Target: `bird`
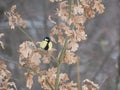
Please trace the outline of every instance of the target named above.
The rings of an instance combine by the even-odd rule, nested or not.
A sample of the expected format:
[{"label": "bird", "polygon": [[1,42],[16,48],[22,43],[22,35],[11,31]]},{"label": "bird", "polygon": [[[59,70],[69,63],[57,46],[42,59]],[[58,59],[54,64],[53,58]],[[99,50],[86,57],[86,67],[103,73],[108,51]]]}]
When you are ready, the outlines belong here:
[{"label": "bird", "polygon": [[52,48],[52,43],[49,37],[45,37],[41,43],[40,44],[40,48],[44,49],[45,50],[51,50]]}]

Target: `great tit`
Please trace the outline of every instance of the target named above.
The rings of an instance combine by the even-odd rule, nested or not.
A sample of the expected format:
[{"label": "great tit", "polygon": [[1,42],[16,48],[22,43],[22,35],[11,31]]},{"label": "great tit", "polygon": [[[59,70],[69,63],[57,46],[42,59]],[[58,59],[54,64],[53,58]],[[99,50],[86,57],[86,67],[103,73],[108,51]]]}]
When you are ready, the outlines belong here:
[{"label": "great tit", "polygon": [[41,43],[40,42],[40,47],[45,50],[50,50],[52,47],[52,43],[49,37],[45,37]]}]

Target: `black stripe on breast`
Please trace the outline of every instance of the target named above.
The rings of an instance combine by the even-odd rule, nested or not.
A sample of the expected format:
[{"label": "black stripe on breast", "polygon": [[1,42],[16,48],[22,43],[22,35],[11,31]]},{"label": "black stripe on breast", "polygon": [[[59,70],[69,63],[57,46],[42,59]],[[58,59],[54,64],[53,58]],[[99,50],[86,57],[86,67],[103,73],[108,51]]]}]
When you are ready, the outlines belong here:
[{"label": "black stripe on breast", "polygon": [[47,43],[46,48],[45,46],[44,50],[48,50],[49,48],[49,43]]}]

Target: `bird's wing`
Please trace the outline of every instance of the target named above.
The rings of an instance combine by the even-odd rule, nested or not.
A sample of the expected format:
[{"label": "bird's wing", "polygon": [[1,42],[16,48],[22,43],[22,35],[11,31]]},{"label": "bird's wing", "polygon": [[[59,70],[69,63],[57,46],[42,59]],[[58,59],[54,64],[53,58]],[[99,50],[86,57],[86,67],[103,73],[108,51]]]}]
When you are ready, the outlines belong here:
[{"label": "bird's wing", "polygon": [[47,41],[42,41],[40,44],[40,46],[43,50],[45,48],[48,42]]},{"label": "bird's wing", "polygon": [[49,46],[48,44],[49,47],[49,51],[52,47],[52,42],[49,42]]}]

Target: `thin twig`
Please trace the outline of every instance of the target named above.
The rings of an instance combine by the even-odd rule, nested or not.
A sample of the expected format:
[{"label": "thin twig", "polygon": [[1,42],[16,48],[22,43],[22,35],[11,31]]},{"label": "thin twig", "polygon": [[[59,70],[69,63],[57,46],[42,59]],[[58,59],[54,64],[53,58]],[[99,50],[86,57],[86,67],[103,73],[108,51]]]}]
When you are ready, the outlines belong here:
[{"label": "thin twig", "polygon": [[3,56],[0,54],[0,59],[3,61],[17,65],[20,63],[16,62],[17,61],[10,58],[11,57]]},{"label": "thin twig", "polygon": [[99,90],[104,84],[104,83],[111,77],[107,76],[109,77],[105,78],[99,86]]},{"label": "thin twig", "polygon": [[66,38],[63,49],[62,50],[58,59],[57,74],[55,82],[55,90],[58,90],[59,86],[59,79],[61,66],[63,60],[66,50],[66,49],[68,38]]},{"label": "thin twig", "polygon": [[31,36],[27,34],[24,30],[25,29],[23,29],[19,26],[18,25],[19,30],[29,39],[36,45],[34,39],[33,41],[32,37],[29,37]]},{"label": "thin twig", "polygon": [[92,79],[92,81],[94,81],[96,77],[97,76],[98,76],[100,72],[103,68],[105,64],[106,64],[109,59],[109,55],[110,56],[112,52],[115,48],[118,43],[116,42],[113,46],[109,52],[105,57],[102,63],[101,64],[101,65],[94,75]]},{"label": "thin twig", "polygon": [[69,18],[71,18],[72,7],[74,3],[74,0],[70,0],[69,9]]},{"label": "thin twig", "polygon": [[81,90],[80,84],[81,86],[80,81],[80,63],[78,59],[77,64],[77,74],[78,86],[78,90]]}]

